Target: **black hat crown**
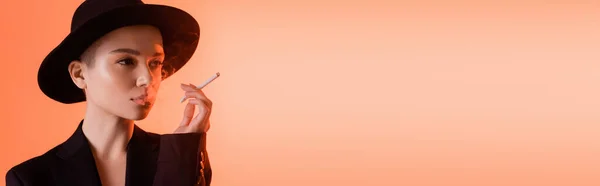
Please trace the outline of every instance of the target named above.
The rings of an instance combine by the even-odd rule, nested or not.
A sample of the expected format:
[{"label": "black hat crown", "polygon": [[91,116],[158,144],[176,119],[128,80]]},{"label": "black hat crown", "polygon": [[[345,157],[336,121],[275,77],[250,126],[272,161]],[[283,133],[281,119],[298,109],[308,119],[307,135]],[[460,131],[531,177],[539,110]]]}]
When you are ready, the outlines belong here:
[{"label": "black hat crown", "polygon": [[85,0],[76,10],[73,16],[71,24],[71,32],[75,30],[82,25],[91,19],[111,10],[127,6],[145,4],[140,0]]}]

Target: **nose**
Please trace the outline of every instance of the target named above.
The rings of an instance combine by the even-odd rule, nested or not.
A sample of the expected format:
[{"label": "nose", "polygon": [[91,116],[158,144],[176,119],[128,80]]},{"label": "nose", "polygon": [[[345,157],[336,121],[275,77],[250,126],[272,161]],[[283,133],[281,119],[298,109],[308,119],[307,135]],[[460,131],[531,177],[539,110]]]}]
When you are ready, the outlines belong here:
[{"label": "nose", "polygon": [[139,68],[137,75],[136,85],[139,87],[147,87],[151,84],[153,80],[153,76],[152,73],[148,67],[142,66],[144,67]]},{"label": "nose", "polygon": [[139,87],[147,87],[149,85],[149,81],[147,77],[143,76],[139,76],[141,77],[138,77],[136,84]]}]

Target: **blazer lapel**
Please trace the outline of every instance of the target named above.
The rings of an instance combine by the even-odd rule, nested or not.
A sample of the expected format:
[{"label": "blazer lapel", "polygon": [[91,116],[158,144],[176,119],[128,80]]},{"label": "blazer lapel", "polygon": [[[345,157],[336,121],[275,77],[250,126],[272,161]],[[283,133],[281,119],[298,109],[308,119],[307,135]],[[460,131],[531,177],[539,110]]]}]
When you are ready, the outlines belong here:
[{"label": "blazer lapel", "polygon": [[[102,186],[101,182],[94,158],[89,143],[82,130],[83,119],[77,129],[69,139],[60,146],[56,154],[59,158],[63,160],[59,165],[55,166],[59,170],[55,171],[55,176],[58,185],[71,186]],[[126,186],[150,186],[153,182],[156,169],[156,164],[158,156],[158,144],[160,139],[158,135],[153,135],[144,131],[136,125],[131,139],[128,144],[127,162],[126,169]]]},{"label": "blazer lapel", "polygon": [[150,134],[144,131],[136,125],[134,128],[134,132],[130,141],[128,145],[127,162],[127,171],[126,186],[152,186],[156,170],[156,164],[158,157],[158,150],[159,136],[157,135]]},{"label": "blazer lapel", "polygon": [[88,142],[82,130],[83,119],[76,130],[69,139],[60,146],[56,154],[59,158],[63,160],[60,165],[56,166],[58,170],[54,171],[56,180],[58,184],[56,185],[63,185],[68,186],[72,185],[85,186],[100,186],[101,184],[100,178],[96,167],[95,160]]}]

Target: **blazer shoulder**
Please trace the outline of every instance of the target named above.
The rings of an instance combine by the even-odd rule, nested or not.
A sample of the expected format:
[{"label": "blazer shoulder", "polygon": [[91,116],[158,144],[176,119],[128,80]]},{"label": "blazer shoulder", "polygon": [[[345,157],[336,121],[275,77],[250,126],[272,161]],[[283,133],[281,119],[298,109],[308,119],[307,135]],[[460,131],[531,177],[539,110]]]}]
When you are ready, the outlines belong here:
[{"label": "blazer shoulder", "polygon": [[7,186],[18,185],[26,185],[26,183],[33,181],[40,180],[40,182],[44,178],[49,176],[49,165],[53,163],[50,162],[54,161],[55,157],[56,149],[61,145],[59,145],[46,152],[41,155],[36,156],[19,163],[10,168],[7,172],[5,176]]}]

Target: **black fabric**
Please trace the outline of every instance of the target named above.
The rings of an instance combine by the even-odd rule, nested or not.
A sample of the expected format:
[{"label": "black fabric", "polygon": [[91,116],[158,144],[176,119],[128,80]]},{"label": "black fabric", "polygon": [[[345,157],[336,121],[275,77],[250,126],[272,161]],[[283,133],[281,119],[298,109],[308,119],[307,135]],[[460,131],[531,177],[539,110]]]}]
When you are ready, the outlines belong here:
[{"label": "black fabric", "polygon": [[[205,186],[210,186],[212,175],[212,169],[208,161],[208,157],[204,157],[204,171],[197,170],[201,165],[201,153],[207,154],[205,144],[205,134],[196,133],[180,134],[169,134],[161,135],[147,132],[136,126],[132,137],[128,145],[126,180],[126,186],[193,186],[201,179]],[[6,186],[100,186],[101,182],[91,149],[81,127],[81,123],[73,135],[63,143],[53,148],[42,155],[32,158],[13,167],[6,173]],[[199,172],[205,172],[201,176]]]}]

